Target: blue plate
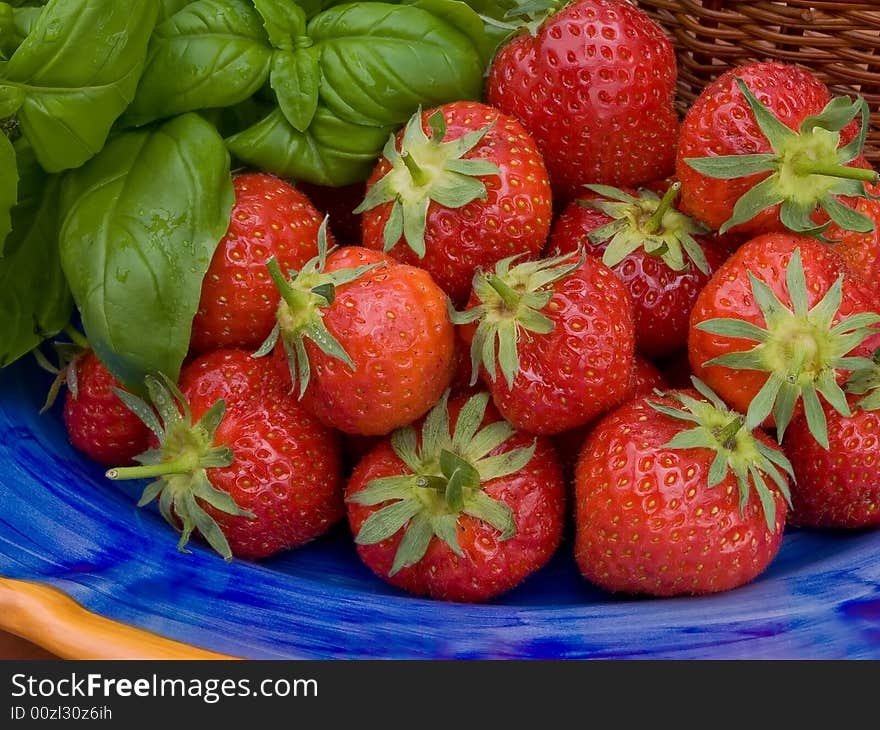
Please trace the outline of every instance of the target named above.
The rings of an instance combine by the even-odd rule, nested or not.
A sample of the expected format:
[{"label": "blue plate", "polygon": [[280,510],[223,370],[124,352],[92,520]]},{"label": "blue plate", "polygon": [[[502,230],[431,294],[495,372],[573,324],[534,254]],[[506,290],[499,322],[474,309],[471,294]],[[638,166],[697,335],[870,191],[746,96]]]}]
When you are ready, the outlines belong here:
[{"label": "blue plate", "polygon": [[206,548],[194,544],[192,555],[177,553],[175,535],[154,510],[135,507],[139,485],[110,484],[100,469],[70,448],[58,411],[37,414],[48,383],[27,359],[0,372],[0,575],[43,582],[63,591],[95,613],[193,645],[223,653],[252,658],[536,658],[710,658],[880,658],[880,531],[829,533],[789,530],[775,562],[757,581],[734,591],[709,597],[654,600],[614,598],[590,586],[578,573],[567,541],[549,565],[499,601],[482,605],[463,605],[416,599],[385,585],[360,563],[345,524],[305,548],[260,564],[222,561]]}]

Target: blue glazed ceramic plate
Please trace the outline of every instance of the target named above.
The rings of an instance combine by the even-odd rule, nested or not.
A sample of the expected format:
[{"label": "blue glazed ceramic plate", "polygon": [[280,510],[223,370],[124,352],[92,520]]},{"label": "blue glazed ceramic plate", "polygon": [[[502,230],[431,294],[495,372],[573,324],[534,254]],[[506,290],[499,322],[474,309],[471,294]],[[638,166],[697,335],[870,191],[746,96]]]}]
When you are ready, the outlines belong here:
[{"label": "blue glazed ceramic plate", "polygon": [[25,361],[0,372],[0,576],[37,581],[59,589],[96,614],[216,652],[251,658],[524,658],[674,658],[678,659],[815,658],[880,659],[880,531],[834,534],[790,530],[772,567],[754,583],[729,593],[703,598],[640,600],[611,598],[579,578],[568,542],[546,568],[499,601],[485,605],[447,604],[412,598],[379,581],[360,563],[345,525],[307,547],[259,565],[235,560],[228,564],[197,544],[190,555],[177,553],[175,535],[155,511],[135,507],[138,486],[109,483],[102,470],[78,455],[68,444],[59,412],[37,415],[47,383],[31,362]]}]

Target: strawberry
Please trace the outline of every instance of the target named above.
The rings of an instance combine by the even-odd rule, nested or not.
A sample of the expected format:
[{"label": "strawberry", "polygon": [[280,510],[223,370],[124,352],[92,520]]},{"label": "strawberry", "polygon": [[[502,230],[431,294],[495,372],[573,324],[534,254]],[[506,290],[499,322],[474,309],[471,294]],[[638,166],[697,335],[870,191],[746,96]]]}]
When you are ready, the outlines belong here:
[{"label": "strawberry", "polygon": [[273,256],[284,269],[296,269],[317,254],[317,234],[322,218],[308,198],[285,181],[265,173],[248,173],[233,176],[235,200],[227,233],[218,245],[203,281],[199,306],[193,322],[190,346],[193,352],[200,353],[220,348],[256,349],[272,329],[280,295],[266,272],[266,261]]},{"label": "strawberry", "polygon": [[692,311],[688,350],[692,370],[735,409],[747,414],[746,425],[749,429],[765,423],[776,428],[780,442],[792,417],[803,409],[815,440],[828,448],[825,419],[819,396],[844,416],[850,413],[841,385],[852,370],[864,367],[870,350],[862,344],[880,318],[874,311],[874,298],[865,285],[852,275],[842,260],[830,247],[810,237],[791,234],[773,233],[757,237],[744,244],[720,267],[700,293]]},{"label": "strawberry", "polygon": [[467,310],[453,314],[453,320],[464,327],[461,334],[471,346],[472,380],[479,373],[503,417],[519,430],[546,435],[559,433],[584,425],[622,401],[629,387],[634,353],[634,331],[631,297],[619,279],[600,261],[589,256],[568,254],[559,257],[512,265],[512,259],[503,259],[492,271],[479,273],[474,280],[473,291]]},{"label": "strawberry", "polygon": [[254,359],[246,350],[222,349],[196,358],[182,368],[180,386],[148,375],[146,386],[159,419],[149,404],[129,394],[124,397],[126,404],[147,423],[157,439],[154,447],[137,457],[141,466],[111,469],[106,474],[111,479],[156,478],[145,489],[139,503],[141,507],[157,499],[164,518],[181,533],[179,547],[182,551],[195,530],[224,558],[261,559],[302,545],[326,532],[344,516],[340,435],[317,422],[291,397],[269,360]]},{"label": "strawberry", "polygon": [[[663,375],[652,362],[636,353],[629,385],[621,402],[626,402],[634,398],[652,395],[656,389],[664,389],[668,385]],[[594,421],[583,426],[555,435],[553,441],[567,474],[573,474],[575,464],[582,446],[591,429],[596,425]]]},{"label": "strawberry", "polygon": [[[876,173],[861,166],[860,157],[869,125],[869,108],[863,99],[832,98],[826,86],[810,72],[802,67],[776,62],[761,62],[732,68],[708,85],[690,108],[682,124],[676,159],[676,173],[682,184],[682,209],[715,230],[755,234],[785,230],[817,236],[832,221],[847,229],[870,232],[874,223],[841,201],[841,196],[866,197],[865,183],[879,180]],[[854,119],[861,116],[860,132]]]},{"label": "strawberry", "polygon": [[575,558],[583,576],[607,591],[663,596],[708,594],[732,589],[753,580],[771,564],[781,544],[788,507],[790,465],[765,434],[748,430],[741,415],[728,409],[719,398],[695,378],[694,388],[671,392],[662,398],[650,397],[633,400],[604,417],[586,440],[575,471]]},{"label": "strawberry", "polygon": [[423,421],[420,434],[412,427],[401,428],[369,452],[357,466],[346,487],[348,517],[361,559],[378,576],[405,591],[438,599],[463,602],[485,601],[508,591],[546,564],[561,542],[565,510],[565,484],[558,461],[549,441],[515,432],[489,405],[487,393],[448,402],[445,396]]},{"label": "strawberry", "polygon": [[385,254],[362,247],[347,247],[328,253],[323,228],[319,236],[319,254],[289,280],[281,272],[276,261],[270,259],[269,272],[282,294],[276,326],[257,354],[264,355],[275,349],[274,358],[289,387],[298,387],[304,406],[325,424],[349,434],[384,435],[421,417],[437,402],[451,381],[454,364],[455,332],[447,310],[448,299],[425,270],[400,263]]},{"label": "strawberry", "polygon": [[[68,386],[64,401],[63,418],[69,440],[73,446],[94,461],[106,466],[131,464],[136,456],[148,447],[150,432],[141,420],[127,409],[116,392],[124,387],[103,365],[93,350],[87,348],[74,357],[59,376]],[[50,394],[49,406],[55,395]],[[57,390],[60,380],[53,390]]]},{"label": "strawberry", "polygon": [[831,224],[823,234],[832,244],[833,249],[842,257],[851,270],[865,282],[873,291],[876,297],[880,297],[880,224],[880,185],[866,185],[866,191],[873,197],[848,199],[847,203],[858,213],[864,215],[874,222],[874,229],[867,233],[845,229],[837,224]]},{"label": "strawberry", "polygon": [[847,384],[850,415],[843,415],[826,406],[824,410],[828,424],[829,448],[824,450],[812,437],[806,417],[802,414],[792,420],[782,445],[792,465],[796,481],[792,488],[792,509],[788,521],[795,525],[820,528],[858,528],[880,526],[880,410],[880,350],[874,354],[872,367],[856,374]]},{"label": "strawberry", "polygon": [[489,103],[509,115],[517,117],[536,140],[550,174],[555,194],[563,201],[578,195],[583,184],[594,183],[633,187],[672,173],[679,122],[674,106],[677,67],[673,46],[660,26],[642,10],[626,0],[575,0],[549,16],[533,33],[523,32],[500,46],[488,70],[486,97]]},{"label": "strawberry", "polygon": [[650,358],[663,358],[686,346],[690,311],[696,296],[711,274],[726,259],[726,246],[702,227],[672,207],[680,185],[674,182],[662,199],[646,188],[635,194],[606,186],[587,186],[596,195],[572,201],[555,221],[547,247],[550,256],[574,251],[582,246],[590,254],[601,258],[623,282],[633,298],[636,348]]},{"label": "strawberry", "polygon": [[460,101],[415,114],[403,130],[393,137],[368,181],[366,198],[355,212],[362,212],[363,246],[385,251],[403,262],[424,268],[457,305],[466,302],[475,269],[489,267],[502,258],[519,254],[536,258],[544,245],[552,217],[551,191],[547,171],[534,141],[518,121],[481,102]]}]

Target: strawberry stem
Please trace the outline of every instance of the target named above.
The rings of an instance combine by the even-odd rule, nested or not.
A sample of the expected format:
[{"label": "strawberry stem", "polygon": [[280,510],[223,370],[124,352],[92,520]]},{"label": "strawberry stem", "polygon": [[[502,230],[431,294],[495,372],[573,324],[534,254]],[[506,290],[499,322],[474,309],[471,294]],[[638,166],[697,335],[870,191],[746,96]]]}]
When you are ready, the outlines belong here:
[{"label": "strawberry stem", "polygon": [[880,175],[873,170],[857,167],[851,167],[834,163],[823,163],[805,158],[794,163],[794,171],[800,176],[813,175],[821,175],[832,177],[876,183],[880,179]]},{"label": "strawberry stem", "polygon": [[678,195],[681,188],[681,182],[675,182],[667,191],[661,200],[657,208],[644,224],[642,229],[649,234],[654,234],[661,228],[663,220],[666,214],[672,207]]},{"label": "strawberry stem", "polygon": [[127,480],[158,477],[192,472],[198,465],[190,455],[175,460],[133,467],[119,467],[108,470],[105,475],[109,480]]},{"label": "strawberry stem", "polygon": [[516,311],[521,299],[521,295],[512,288],[500,277],[494,273],[486,276],[486,281],[498,294],[501,298],[506,308],[512,311]]},{"label": "strawberry stem", "polygon": [[427,186],[432,182],[432,176],[422,168],[411,154],[405,152],[400,155],[402,160],[410,174],[415,187],[420,188]]},{"label": "strawberry stem", "polygon": [[728,449],[734,449],[736,445],[736,434],[740,431],[744,424],[743,420],[738,416],[717,432],[717,440]]},{"label": "strawberry stem", "polygon": [[272,257],[266,262],[266,266],[272,279],[291,311],[302,311],[308,307],[310,298],[308,293],[298,290],[291,286],[281,270],[276,258]]},{"label": "strawberry stem", "polygon": [[63,329],[73,343],[84,349],[90,349],[89,343],[85,337],[71,325],[66,325]]}]

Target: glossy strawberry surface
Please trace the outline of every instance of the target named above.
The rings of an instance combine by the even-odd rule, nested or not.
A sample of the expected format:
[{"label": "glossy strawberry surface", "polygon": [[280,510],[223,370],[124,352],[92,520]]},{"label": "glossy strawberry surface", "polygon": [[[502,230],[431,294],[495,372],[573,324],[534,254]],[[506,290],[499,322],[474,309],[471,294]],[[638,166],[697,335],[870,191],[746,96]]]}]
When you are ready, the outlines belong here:
[{"label": "glossy strawberry surface", "polygon": [[[520,430],[548,435],[562,432],[585,424],[621,402],[625,398],[630,382],[635,344],[631,297],[620,280],[601,262],[588,256],[576,270],[552,285],[552,298],[541,311],[554,325],[548,334],[522,333],[518,340],[519,368],[510,387],[498,366],[494,379],[483,369],[481,376],[492,394],[493,401],[503,417]],[[464,326],[461,334],[470,344],[474,329]],[[470,306],[477,304],[472,295]]]},{"label": "glossy strawberry surface", "polygon": [[[697,296],[711,274],[727,258],[727,244],[714,236],[698,235],[693,238],[702,249],[709,267],[709,274],[702,273],[692,262],[682,271],[673,270],[660,257],[647,253],[644,248],[637,249],[611,268],[626,287],[633,299],[636,348],[648,358],[663,358],[686,346],[690,311]],[[548,243],[548,255],[570,252],[582,247],[590,254],[600,259],[608,246],[608,241],[593,243],[588,236],[594,230],[611,222],[612,218],[601,211],[581,205],[573,200],[556,219]]]},{"label": "glossy strawberry surface", "polygon": [[[782,541],[787,506],[781,494],[774,488],[776,519],[770,531],[760,502],[753,492],[741,512],[738,486],[732,472],[713,488],[708,486],[708,473],[716,452],[705,448],[678,450],[665,446],[682,428],[682,422],[655,411],[642,399],[636,399],[605,416],[590,434],[579,457],[575,478],[575,558],[584,577],[608,591],[661,596],[714,593],[741,586],[760,575],[774,558]],[[772,443],[763,433],[754,434],[768,446]]]},{"label": "glossy strawberry surface", "polygon": [[220,397],[226,401],[226,413],[215,435],[215,444],[231,447],[235,459],[229,467],[207,468],[207,475],[214,487],[229,494],[241,509],[253,513],[255,518],[229,515],[203,503],[203,507],[221,527],[236,557],[258,559],[299,546],[323,534],[344,516],[341,445],[339,434],[320,423],[290,395],[269,360],[253,358],[248,351],[228,349],[215,351],[192,361],[181,372],[180,388],[189,401],[194,419],[199,419]]},{"label": "glossy strawberry surface", "polygon": [[[488,268],[500,259],[517,254],[535,258],[540,254],[549,231],[552,217],[552,195],[547,171],[535,142],[519,121],[487,105],[476,102],[456,102],[440,107],[447,124],[446,141],[452,141],[490,125],[491,129],[463,159],[485,160],[497,166],[501,173],[479,176],[486,189],[485,199],[478,198],[459,208],[450,208],[432,201],[427,210],[424,257],[418,256],[402,238],[389,252],[404,263],[424,268],[456,304],[463,304],[467,299],[475,270],[479,267]],[[391,204],[387,203],[362,213],[363,246],[384,250],[383,232],[391,212]],[[382,157],[367,183],[368,189],[391,170],[391,163]],[[428,120],[437,109],[430,109],[422,113],[423,129],[430,131]],[[401,131],[397,143],[400,147]]]},{"label": "glossy strawberry surface", "polygon": [[[337,289],[333,304],[323,311],[323,322],[351,358],[354,368],[324,353],[309,339],[305,343],[311,365],[311,377],[302,402],[304,406],[324,423],[347,433],[382,435],[419,418],[437,402],[451,380],[454,364],[455,334],[446,309],[447,297],[424,269],[398,263],[385,254],[361,247],[344,247],[330,254],[326,267],[327,272],[377,263],[382,265]],[[289,368],[280,343],[274,352],[277,365],[290,384]]]},{"label": "glossy strawberry surface", "polygon": [[123,387],[107,370],[91,349],[70,366],[76,368],[76,394],[69,387],[65,396],[63,416],[68,436],[72,445],[95,461],[106,466],[131,465],[133,458],[147,448],[150,435],[148,428],[126,407],[112,389]]},{"label": "glossy strawberry surface", "polygon": [[[473,602],[488,600],[509,590],[546,564],[561,543],[565,513],[565,486],[560,464],[549,440],[539,437],[534,455],[524,468],[513,474],[486,482],[481,486],[489,496],[509,507],[513,513],[516,531],[513,536],[502,540],[499,531],[486,522],[463,513],[458,518],[456,534],[463,555],[459,556],[443,541],[433,537],[423,557],[416,563],[389,576],[403,530],[376,544],[357,546],[358,554],[371,570],[389,583],[414,594],[450,601]],[[364,489],[371,480],[410,472],[393,450],[389,440],[385,440],[368,453],[356,467],[346,489],[346,498]],[[357,534],[367,518],[383,505],[368,507],[348,501],[348,518],[353,534]],[[531,445],[534,439],[524,434],[516,434],[489,454],[494,455]],[[500,416],[490,406],[482,425],[498,421]],[[450,403],[453,419],[460,401]]]},{"label": "glossy strawberry surface", "polygon": [[[836,323],[848,315],[876,310],[876,300],[864,283],[852,275],[842,258],[831,247],[812,238],[792,234],[772,233],[756,237],[743,245],[720,267],[699,294],[691,314],[691,324],[688,345],[689,360],[694,374],[705,382],[736,410],[746,413],[750,404],[767,380],[767,371],[730,368],[718,365],[704,366],[707,361],[728,353],[753,349],[757,342],[713,334],[696,328],[697,324],[715,318],[739,319],[763,327],[766,321],[753,296],[749,274],[766,283],[785,306],[792,306],[786,283],[786,268],[795,250],[800,250],[807,287],[807,295],[810,308],[816,305],[842,274],[842,303],[832,322]],[[870,348],[862,346],[851,351],[850,355],[871,356]],[[849,371],[838,369],[835,380],[842,384]],[[771,415],[767,424],[774,423]]]},{"label": "glossy strawberry surface", "polygon": [[794,419],[786,433],[783,448],[792,464],[797,480],[792,487],[793,508],[788,519],[794,525],[821,528],[860,528],[880,525],[880,412],[859,408],[852,399],[852,416],[844,416],[829,408],[825,409],[828,425],[829,449],[821,448],[812,437],[803,414]]},{"label": "glossy strawberry surface", "polygon": [[562,199],[574,198],[585,183],[602,183],[629,187],[664,177],[672,171],[679,121],[673,105],[677,68],[673,47],[662,29],[640,9],[625,0],[575,0],[547,19],[534,36],[524,32],[500,47],[489,69],[486,92],[489,103],[520,119],[537,142],[549,171],[555,193]]},{"label": "glossy strawberry surface", "polygon": [[227,233],[218,245],[204,279],[198,310],[193,321],[191,348],[197,354],[219,348],[235,347],[256,350],[273,328],[280,296],[266,269],[266,260],[275,257],[283,271],[296,270],[317,254],[317,236],[322,216],[306,196],[285,181],[264,173],[247,173],[234,176],[235,201]]}]

